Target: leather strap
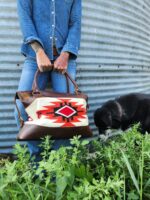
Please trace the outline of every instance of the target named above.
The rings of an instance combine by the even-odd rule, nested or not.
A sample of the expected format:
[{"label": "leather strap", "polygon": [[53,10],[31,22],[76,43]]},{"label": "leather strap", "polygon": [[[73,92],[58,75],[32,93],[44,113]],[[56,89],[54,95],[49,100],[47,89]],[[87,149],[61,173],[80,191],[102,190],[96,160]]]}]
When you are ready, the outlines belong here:
[{"label": "leather strap", "polygon": [[67,93],[69,93],[69,81],[67,77],[65,75],[66,81],[67,85],[66,83],[67,87]]},{"label": "leather strap", "polygon": [[[67,93],[70,93],[69,84],[69,80],[72,82],[75,88],[75,92],[78,96],[79,90],[78,85],[76,83],[66,71],[64,74],[66,78],[67,88]],[[38,86],[38,80],[37,82],[38,78],[38,77],[40,74],[41,73],[39,69],[37,69],[37,70],[34,77],[32,88],[33,92],[39,92],[40,90]],[[53,69],[53,64],[52,67]]]},{"label": "leather strap", "polygon": [[58,54],[56,46],[53,46],[53,55],[55,56],[59,56],[59,52]]},{"label": "leather strap", "polygon": [[19,98],[17,94],[17,91],[14,97],[14,103],[16,107],[17,110],[20,123],[20,128],[22,128],[24,124],[24,121],[22,117],[21,118],[21,114],[19,110],[18,106],[16,102],[16,99],[20,99]]},{"label": "leather strap", "polygon": [[[75,94],[78,95],[79,93],[79,89],[77,84],[76,83],[71,77],[68,73],[69,72],[65,72],[65,75],[67,79],[71,79],[70,80],[73,84],[75,88]],[[69,80],[68,82],[68,88],[69,86]]]},{"label": "leather strap", "polygon": [[[75,93],[78,94],[79,94],[79,90],[77,85],[76,83],[70,76],[66,71],[65,74],[67,85],[67,90],[69,94],[69,78],[74,85],[75,87]],[[14,97],[14,103],[16,107],[17,110],[20,123],[20,128],[22,128],[24,124],[24,121],[22,117],[21,118],[21,114],[19,110],[18,106],[16,102],[17,99],[19,99],[17,92],[16,93]],[[33,83],[32,88],[33,92],[39,92],[39,89],[37,84],[37,80],[39,73],[41,73],[39,69],[38,69],[35,74]]]}]

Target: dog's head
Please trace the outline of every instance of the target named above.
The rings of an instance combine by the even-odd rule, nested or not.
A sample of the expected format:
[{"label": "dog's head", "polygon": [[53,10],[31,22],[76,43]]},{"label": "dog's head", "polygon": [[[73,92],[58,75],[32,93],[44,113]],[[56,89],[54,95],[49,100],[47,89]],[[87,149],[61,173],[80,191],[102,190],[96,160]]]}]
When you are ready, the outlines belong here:
[{"label": "dog's head", "polygon": [[114,101],[109,101],[100,108],[97,109],[94,114],[94,120],[95,124],[98,128],[99,130],[99,134],[104,134],[107,129],[116,129],[120,128],[121,124],[121,120],[122,114],[121,110],[117,103]]}]

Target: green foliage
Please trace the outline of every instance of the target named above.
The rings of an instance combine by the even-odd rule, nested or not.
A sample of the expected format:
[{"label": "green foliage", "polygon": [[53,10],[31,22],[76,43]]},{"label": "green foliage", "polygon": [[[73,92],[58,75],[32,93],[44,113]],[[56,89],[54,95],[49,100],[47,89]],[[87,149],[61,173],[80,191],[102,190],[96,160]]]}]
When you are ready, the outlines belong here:
[{"label": "green foliage", "polygon": [[80,136],[74,137],[71,141],[72,146],[66,147],[61,147],[58,151],[50,150],[53,142],[49,137],[43,138],[42,147],[44,150],[41,154],[43,159],[39,163],[38,168],[30,158],[29,154],[26,147],[21,147],[19,144],[15,145],[14,152],[18,159],[12,162],[8,160],[0,160],[0,200],[79,200],[146,200],[150,199],[150,134],[143,135],[138,132],[138,125],[135,125],[134,127],[121,135],[115,137],[104,142],[97,140],[90,142],[86,140],[81,140]]}]

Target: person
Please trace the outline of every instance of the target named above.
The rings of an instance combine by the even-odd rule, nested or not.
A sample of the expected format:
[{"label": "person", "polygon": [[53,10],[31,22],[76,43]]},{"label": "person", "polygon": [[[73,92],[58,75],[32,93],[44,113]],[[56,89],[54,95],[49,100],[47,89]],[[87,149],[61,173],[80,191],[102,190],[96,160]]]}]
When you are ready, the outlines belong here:
[{"label": "person", "polygon": [[[25,57],[21,75],[17,91],[24,91],[31,90],[34,77],[37,67],[42,72],[38,80],[38,85],[41,90],[45,89],[50,78],[53,91],[58,92],[65,93],[67,92],[66,81],[63,74],[66,70],[75,81],[76,74],[76,69],[77,67],[76,60],[80,46],[81,34],[81,23],[82,9],[81,0],[43,0],[45,1],[37,0],[17,0],[17,8],[19,21],[21,30],[23,37],[23,42],[21,46],[21,52]],[[27,141],[28,148],[31,156],[35,157],[35,161],[40,161],[40,154],[42,150],[39,144],[42,142],[38,141]],[[61,145],[66,146],[70,145],[69,139],[64,140],[55,140],[53,144],[53,149],[57,150]],[[17,104],[21,113],[21,115],[24,121],[28,120],[27,114],[20,100],[17,100]],[[20,124],[16,107],[14,110],[14,115],[18,129],[20,129]],[[70,83],[70,92],[73,93],[74,91],[74,86]],[[52,62],[54,66],[52,71]]]}]

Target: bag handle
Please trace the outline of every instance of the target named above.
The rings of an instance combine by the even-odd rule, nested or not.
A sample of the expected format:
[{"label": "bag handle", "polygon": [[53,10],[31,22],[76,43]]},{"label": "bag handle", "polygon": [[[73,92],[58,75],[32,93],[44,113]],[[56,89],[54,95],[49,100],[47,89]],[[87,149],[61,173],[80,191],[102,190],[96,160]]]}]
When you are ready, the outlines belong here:
[{"label": "bag handle", "polygon": [[[66,71],[64,74],[66,79],[67,87],[67,92],[70,93],[69,86],[69,79],[71,81],[75,88],[75,94],[79,95],[77,94],[79,94],[79,89],[77,84],[76,83]],[[39,86],[38,88],[38,83],[37,79],[38,81],[38,77],[40,74],[41,73],[39,69],[38,68],[35,74],[32,86],[33,94],[35,91],[35,93],[40,91]],[[53,69],[54,65],[52,65],[52,67]]]},{"label": "bag handle", "polygon": [[22,128],[24,124],[24,121],[22,117],[21,118],[21,114],[19,110],[18,106],[16,102],[17,99],[19,99],[17,92],[16,91],[14,98],[14,103],[16,107],[18,113],[18,117],[20,122],[20,128]]},{"label": "bag handle", "polygon": [[[67,86],[67,90],[69,94],[69,80],[68,80],[69,78],[75,87],[75,93],[78,95],[80,91],[79,90],[78,85],[76,83],[70,76],[66,71],[65,74],[64,74],[66,78]],[[24,121],[22,117],[21,118],[21,114],[19,110],[18,106],[16,102],[17,99],[19,99],[17,92],[16,93],[14,97],[14,103],[16,107],[17,110],[20,123],[20,128],[22,128],[24,124]],[[33,92],[39,92],[39,89],[37,83],[37,79],[39,74],[41,73],[39,69],[38,69],[35,74],[33,83],[32,88]]]}]

